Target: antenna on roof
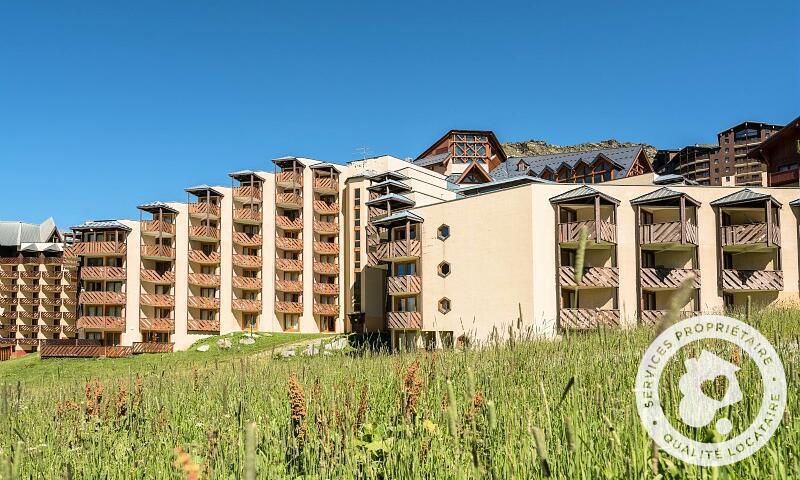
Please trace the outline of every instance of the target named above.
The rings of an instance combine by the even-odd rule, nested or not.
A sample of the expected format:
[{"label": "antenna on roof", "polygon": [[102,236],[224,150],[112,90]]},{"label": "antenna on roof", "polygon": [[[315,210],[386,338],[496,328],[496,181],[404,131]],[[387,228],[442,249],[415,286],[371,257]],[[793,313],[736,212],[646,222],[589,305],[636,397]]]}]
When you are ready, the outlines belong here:
[{"label": "antenna on roof", "polygon": [[371,149],[367,146],[360,146],[362,147],[358,147],[354,150],[357,152],[360,152],[362,155],[362,159],[366,160],[368,152]]}]

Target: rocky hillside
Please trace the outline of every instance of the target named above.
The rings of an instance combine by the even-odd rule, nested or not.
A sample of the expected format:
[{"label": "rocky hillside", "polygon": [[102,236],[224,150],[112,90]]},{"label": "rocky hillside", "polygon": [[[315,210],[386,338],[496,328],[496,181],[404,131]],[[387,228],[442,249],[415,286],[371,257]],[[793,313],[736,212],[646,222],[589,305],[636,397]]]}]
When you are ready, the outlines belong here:
[{"label": "rocky hillside", "polygon": [[621,142],[615,139],[609,139],[597,142],[588,142],[569,146],[565,146],[550,144],[542,140],[531,140],[519,142],[513,142],[503,143],[502,146],[507,156],[530,156],[581,151],[605,148],[613,148],[626,147],[638,145],[643,145],[646,154],[651,161],[654,157],[657,149],[651,145],[632,142]]}]

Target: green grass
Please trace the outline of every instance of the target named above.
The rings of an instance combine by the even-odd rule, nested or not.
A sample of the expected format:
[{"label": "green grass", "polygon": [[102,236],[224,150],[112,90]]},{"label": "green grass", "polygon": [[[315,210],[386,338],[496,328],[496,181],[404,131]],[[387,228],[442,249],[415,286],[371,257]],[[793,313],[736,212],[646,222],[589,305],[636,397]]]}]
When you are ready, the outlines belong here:
[{"label": "green grass", "polygon": [[[98,400],[96,386],[79,379],[58,378],[46,385],[0,386],[0,477],[8,479],[12,470],[21,478],[62,478],[69,468],[74,478],[148,479],[208,478],[242,478],[253,467],[256,478],[285,479],[307,478],[368,479],[415,478],[471,479],[543,478],[547,468],[555,479],[728,479],[797,478],[800,474],[800,368],[800,310],[775,309],[754,313],[750,320],[774,343],[785,365],[790,388],[787,412],[775,437],[755,455],[734,466],[712,469],[690,466],[659,452],[653,470],[651,442],[640,423],[632,390],[639,359],[655,333],[650,329],[604,331],[566,336],[558,341],[518,341],[513,344],[462,352],[271,359],[269,355],[225,357],[236,361],[187,360],[182,369],[164,368],[164,359],[145,369],[140,390],[124,365],[137,359],[111,360],[104,364],[117,376],[107,376]],[[757,410],[759,401],[745,384],[744,411]]]}]

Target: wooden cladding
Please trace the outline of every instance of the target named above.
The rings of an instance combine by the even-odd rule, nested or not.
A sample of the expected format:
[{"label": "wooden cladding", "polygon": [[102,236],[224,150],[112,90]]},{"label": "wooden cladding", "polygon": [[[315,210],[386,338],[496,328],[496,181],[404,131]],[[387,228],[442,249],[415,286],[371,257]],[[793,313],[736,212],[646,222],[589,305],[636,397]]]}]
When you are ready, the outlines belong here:
[{"label": "wooden cladding", "polygon": [[387,328],[391,329],[408,330],[418,330],[423,328],[422,316],[421,312],[387,312],[386,314]]},{"label": "wooden cladding", "polygon": [[386,259],[406,257],[419,257],[421,254],[421,243],[417,240],[396,240],[398,241],[393,241],[381,243],[373,247],[373,254],[380,259]]},{"label": "wooden cladding", "polygon": [[303,270],[303,262],[300,260],[279,258],[275,260],[275,266],[277,270],[292,272],[299,272]]},{"label": "wooden cladding", "polygon": [[220,217],[220,207],[221,206],[205,202],[195,202],[188,204],[188,210],[189,214],[202,215],[206,215],[214,217]]},{"label": "wooden cladding", "polygon": [[292,208],[297,209],[302,208],[302,196],[294,193],[282,193],[276,195],[276,206],[284,208]]},{"label": "wooden cladding", "polygon": [[78,329],[84,329],[108,331],[116,331],[121,332],[125,330],[125,318],[121,317],[107,316],[83,316],[78,319],[76,325]]},{"label": "wooden cladding", "polygon": [[188,284],[205,287],[220,287],[220,276],[218,275],[207,274],[197,273],[189,273],[188,276]]},{"label": "wooden cladding", "polygon": [[245,233],[241,232],[234,232],[232,240],[234,244],[243,246],[258,247],[262,247],[262,236],[259,234],[249,235]]},{"label": "wooden cladding", "polygon": [[579,240],[582,227],[586,227],[588,240],[597,243],[616,243],[616,224],[606,221],[597,222],[591,219],[590,221],[586,221],[563,223],[559,223],[559,242],[565,243],[570,242],[576,242]]},{"label": "wooden cladding", "polygon": [[330,304],[316,303],[316,301],[313,305],[313,314],[318,315],[323,315],[338,316],[339,312],[339,305],[334,304]]},{"label": "wooden cladding", "polygon": [[173,352],[174,344],[172,343],[148,342],[133,342],[132,351],[133,354],[156,353],[169,353]]},{"label": "wooden cladding", "polygon": [[175,280],[175,273],[171,271],[167,271],[162,273],[156,270],[150,269],[140,269],[140,277],[141,281],[159,284],[172,284]]},{"label": "wooden cladding", "polygon": [[302,186],[303,177],[301,173],[294,171],[284,171],[276,173],[275,178],[275,182],[280,185],[285,186],[299,187]]},{"label": "wooden cladding", "polygon": [[163,245],[141,245],[141,256],[144,257],[171,259],[175,259],[175,248]]},{"label": "wooden cladding", "polygon": [[239,199],[249,199],[258,200],[262,198],[262,191],[260,187],[252,186],[241,186],[233,188],[233,196]]},{"label": "wooden cladding", "polygon": [[[659,323],[663,317],[668,314],[668,310],[642,310],[640,313],[640,320],[643,325],[655,325]],[[680,311],[678,313],[677,320],[680,320],[692,317],[701,314],[697,311]]]},{"label": "wooden cladding", "polygon": [[40,349],[40,358],[47,358],[68,357],[75,358],[93,358],[100,357],[115,358],[129,356],[133,354],[133,347],[125,346],[106,346],[78,344],[52,344],[45,342]]},{"label": "wooden cladding", "polygon": [[303,222],[302,218],[290,219],[290,217],[279,215],[275,217],[276,226],[284,230],[303,230]]},{"label": "wooden cladding", "polygon": [[331,235],[335,235],[339,233],[339,227],[337,223],[333,222],[326,222],[314,220],[313,225],[313,229],[315,233],[322,234]]},{"label": "wooden cladding", "polygon": [[299,302],[279,301],[275,301],[275,311],[279,313],[303,313],[303,303]]},{"label": "wooden cladding", "polygon": [[303,249],[303,243],[301,239],[294,238],[280,237],[276,237],[275,242],[276,248],[289,251],[298,251]]},{"label": "wooden cladding", "polygon": [[175,226],[173,223],[157,220],[150,220],[146,221],[141,221],[141,233],[151,233],[158,234],[158,233],[171,235],[175,235]]},{"label": "wooden cladding", "polygon": [[221,255],[217,252],[206,253],[201,250],[191,249],[188,253],[188,257],[189,261],[202,264],[216,264],[220,263]]},{"label": "wooden cladding", "polygon": [[325,283],[315,282],[313,285],[313,293],[321,295],[339,295],[339,285],[334,283]]},{"label": "wooden cladding", "polygon": [[679,243],[682,241],[682,228],[684,229],[685,243],[698,245],[698,229],[696,225],[688,223],[684,224],[680,222],[662,222],[664,223],[644,224],[639,226],[640,244]]},{"label": "wooden cladding", "polygon": [[331,177],[323,177],[319,178],[315,178],[314,180],[313,189],[324,192],[333,192],[338,191],[338,181]]},{"label": "wooden cladding", "polygon": [[339,244],[330,242],[325,242],[315,241],[313,244],[313,248],[314,252],[324,255],[338,255],[339,251]]},{"label": "wooden cladding", "polygon": [[565,329],[589,329],[601,327],[618,327],[620,324],[620,313],[618,309],[577,308],[575,309],[567,308],[562,308],[560,311],[560,326]]},{"label": "wooden cladding", "polygon": [[[580,286],[583,287],[593,287],[610,288],[619,286],[619,271],[617,267],[584,267],[583,275]],[[576,271],[575,267],[569,266],[562,266],[559,270],[560,285],[565,286],[576,286]]]},{"label": "wooden cladding", "polygon": [[187,323],[187,331],[194,332],[220,332],[220,322],[216,320],[189,319]]},{"label": "wooden cladding", "polygon": [[746,245],[759,244],[769,244],[777,246],[781,245],[780,229],[776,224],[769,228],[767,223],[752,223],[754,224],[724,226],[720,228],[721,242],[722,246]]},{"label": "wooden cladding", "polygon": [[232,279],[232,287],[242,289],[252,290],[256,290],[261,289],[262,283],[261,278],[257,278],[240,276],[234,276]]},{"label": "wooden cladding", "polygon": [[642,288],[659,289],[676,289],[685,281],[693,278],[692,284],[692,288],[700,288],[700,270],[696,269],[664,268],[640,268],[640,279]]},{"label": "wooden cladding", "polygon": [[248,208],[236,208],[233,213],[233,217],[235,221],[254,223],[261,223],[262,219],[262,212],[259,210]]},{"label": "wooden cladding", "polygon": [[313,265],[313,271],[318,274],[335,275],[339,275],[339,265],[334,263],[317,262],[315,261]]},{"label": "wooden cladding", "polygon": [[219,228],[215,228],[210,226],[201,225],[199,226],[189,226],[189,235],[190,239],[201,240],[210,240],[214,241],[219,240],[220,236],[220,232]]},{"label": "wooden cladding", "polygon": [[325,202],[320,200],[313,201],[313,208],[316,213],[323,215],[338,215],[340,211],[339,203],[334,202],[329,204]]},{"label": "wooden cladding", "polygon": [[417,294],[421,292],[421,277],[416,275],[405,275],[403,276],[391,276],[387,278],[387,285],[389,295],[412,294]]},{"label": "wooden cladding", "polygon": [[67,247],[64,254],[65,256],[86,255],[124,255],[127,251],[126,244],[123,242],[106,241],[102,242],[80,242]]},{"label": "wooden cladding", "polygon": [[249,268],[260,268],[262,264],[261,256],[256,255],[252,255],[232,254],[232,263],[238,267]]},{"label": "wooden cladding", "polygon": [[172,333],[175,329],[175,320],[168,318],[160,318],[142,317],[139,322],[139,327],[140,331],[146,331],[163,332]]},{"label": "wooden cladding", "polygon": [[91,267],[83,267],[81,270],[81,278],[84,280],[126,280],[126,269],[121,267]]},{"label": "wooden cladding", "polygon": [[303,293],[303,282],[299,281],[283,280],[280,279],[275,281],[275,288],[277,291],[293,293]]},{"label": "wooden cladding", "polygon": [[140,294],[140,305],[147,306],[157,307],[168,308],[174,307],[175,301],[173,295],[159,294]]},{"label": "wooden cladding", "polygon": [[764,270],[742,270],[724,269],[722,272],[721,285],[723,290],[763,291],[778,291],[783,289],[783,273],[779,270],[772,271]]},{"label": "wooden cladding", "polygon": [[220,300],[217,298],[198,296],[191,295],[188,299],[188,307],[192,308],[207,309],[219,309],[220,305]]},{"label": "wooden cladding", "polygon": [[259,313],[261,310],[261,300],[237,299],[232,299],[232,309],[238,311],[254,313]]},{"label": "wooden cladding", "polygon": [[112,305],[124,305],[126,301],[126,297],[125,293],[97,291],[84,291],[80,293],[79,300],[81,304]]}]

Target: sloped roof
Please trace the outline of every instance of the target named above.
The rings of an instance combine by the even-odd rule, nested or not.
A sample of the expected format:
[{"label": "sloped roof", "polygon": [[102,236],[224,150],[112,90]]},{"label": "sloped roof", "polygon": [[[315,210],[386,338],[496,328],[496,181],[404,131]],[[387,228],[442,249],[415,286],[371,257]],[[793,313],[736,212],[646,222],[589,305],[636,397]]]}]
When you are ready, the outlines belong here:
[{"label": "sloped roof", "polygon": [[[580,161],[589,165],[593,164],[599,157],[605,157],[614,164],[617,170],[627,173],[642,150],[642,146],[634,146],[630,147],[608,148],[576,152],[561,153],[523,157],[509,157],[507,161],[502,163],[489,173],[496,180],[531,174],[538,176],[547,168],[555,172],[563,165],[573,169]],[[518,167],[520,161],[524,161],[528,168],[520,171]]]},{"label": "sloped roof", "polygon": [[252,170],[239,170],[241,171],[232,172],[228,174],[231,178],[238,180],[249,180],[249,176],[254,176],[260,180],[265,180],[258,174]]},{"label": "sloped roof", "polygon": [[414,201],[402,195],[391,193],[390,194],[381,196],[369,201],[364,203],[369,206],[383,203],[389,201],[413,206],[415,203]]},{"label": "sloped roof", "polygon": [[678,199],[683,195],[687,201],[695,205],[699,206],[701,203],[695,200],[687,194],[664,187],[662,188],[635,198],[630,201],[631,204],[640,204],[655,203],[668,200]]},{"label": "sloped roof", "polygon": [[554,182],[537,177],[536,176],[526,175],[494,181],[482,184],[472,184],[461,186],[455,190],[459,193],[465,195],[475,195],[481,193],[486,193],[531,183],[537,183],[554,184]]},{"label": "sloped roof", "polygon": [[479,135],[486,137],[496,155],[503,161],[506,159],[506,155],[494,132],[490,130],[479,130],[453,129],[447,132],[432,144],[412,162],[418,165],[425,166],[421,163],[417,163],[417,161],[431,158],[430,153],[447,138],[455,134]]},{"label": "sloped roof", "polygon": [[320,169],[325,168],[327,169],[332,168],[341,173],[342,167],[338,165],[328,162],[322,162],[320,163],[309,166],[311,167],[308,168],[313,169]]},{"label": "sloped roof", "polygon": [[795,200],[791,202],[790,201],[790,205],[796,207],[800,207],[800,198],[799,198]]},{"label": "sloped roof", "polygon": [[383,225],[390,224],[402,221],[409,220],[416,222],[423,222],[422,218],[408,210],[404,210],[393,214],[376,220],[372,220],[371,223],[374,225]]},{"label": "sloped roof", "polygon": [[383,172],[377,173],[366,177],[367,180],[379,182],[392,179],[399,181],[407,180],[408,178],[407,176],[395,171],[385,171]]},{"label": "sloped roof", "polygon": [[390,191],[393,189],[398,192],[406,191],[410,191],[411,189],[408,185],[402,182],[396,180],[388,179],[368,186],[365,188],[369,191],[380,191],[385,190],[386,187],[390,187]]},{"label": "sloped roof", "polygon": [[117,220],[89,220],[79,225],[71,227],[72,230],[102,230],[109,229],[130,231],[131,229]]},{"label": "sloped roof", "polygon": [[170,206],[163,202],[157,201],[137,206],[137,209],[150,212],[154,211],[163,210],[168,212],[177,214],[178,212],[176,209]]},{"label": "sloped roof", "polygon": [[52,218],[49,218],[40,224],[35,224],[16,221],[0,221],[0,246],[18,247],[23,244],[32,243],[47,243],[54,233],[57,233],[60,239],[60,235]]},{"label": "sloped roof", "polygon": [[735,205],[745,203],[770,200],[779,206],[782,205],[769,194],[755,192],[748,188],[746,188],[711,202],[710,205],[715,206]]},{"label": "sloped roof", "polygon": [[417,166],[424,167],[432,165],[440,164],[446,161],[450,156],[450,152],[445,152],[438,154],[429,156],[422,158],[417,158],[411,162]]},{"label": "sloped roof", "polygon": [[200,193],[208,191],[212,193],[213,195],[218,196],[224,196],[218,191],[209,185],[203,184],[195,186],[184,189],[187,192],[196,195]]},{"label": "sloped roof", "polygon": [[582,186],[550,198],[550,203],[567,203],[573,201],[582,200],[597,196],[599,195],[602,198],[612,203],[619,204],[619,200],[613,198],[583,184]]}]

